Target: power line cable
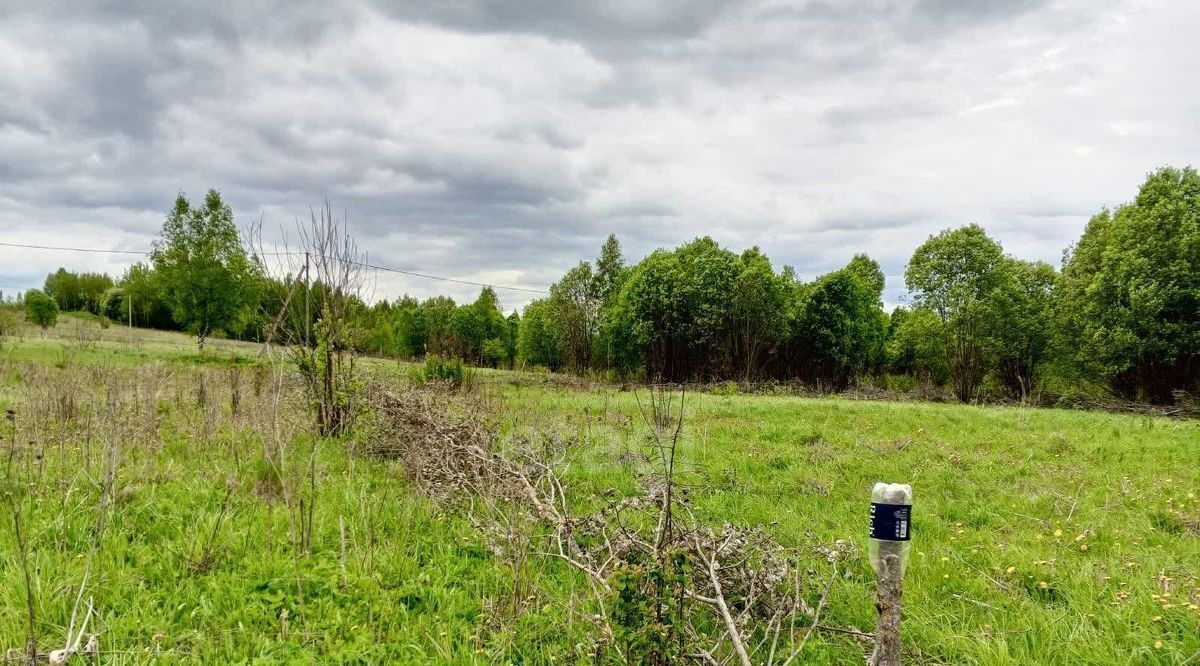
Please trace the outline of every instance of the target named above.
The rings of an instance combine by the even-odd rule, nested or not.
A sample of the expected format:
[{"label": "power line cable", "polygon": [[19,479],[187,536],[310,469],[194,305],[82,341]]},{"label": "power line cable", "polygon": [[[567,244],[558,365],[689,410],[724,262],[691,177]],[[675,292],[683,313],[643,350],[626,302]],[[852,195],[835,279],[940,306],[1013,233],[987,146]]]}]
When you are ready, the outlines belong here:
[{"label": "power line cable", "polygon": [[[351,263],[366,268],[427,279],[458,284],[530,293],[547,294],[548,290],[486,283],[441,276],[356,261]],[[0,246],[30,249],[118,254],[149,255],[148,251],[121,250],[96,248],[87,248],[25,244],[0,241]],[[261,254],[274,256],[291,255],[302,255],[303,253],[288,251],[266,252]]]},{"label": "power line cable", "polygon": [[31,249],[66,251],[71,251],[97,253],[127,254],[146,255],[150,254],[149,252],[141,251],[88,248],[67,247],[38,245],[15,243],[0,241],[0,246],[4,246]]}]

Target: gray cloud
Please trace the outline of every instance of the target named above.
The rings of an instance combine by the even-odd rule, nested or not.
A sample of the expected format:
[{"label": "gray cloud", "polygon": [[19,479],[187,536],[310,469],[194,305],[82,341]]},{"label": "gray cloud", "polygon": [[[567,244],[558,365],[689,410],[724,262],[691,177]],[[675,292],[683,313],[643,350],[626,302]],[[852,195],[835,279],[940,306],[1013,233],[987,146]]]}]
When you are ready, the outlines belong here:
[{"label": "gray cloud", "polygon": [[[1180,82],[1200,52],[1187,30],[1200,16],[1191,2],[1143,5],[1135,0],[806,2],[689,0],[589,2],[210,2],[170,6],[155,2],[0,2],[0,236],[20,242],[129,248],[148,247],[176,193],[221,189],[243,222],[261,218],[273,235],[328,197],[379,264],[477,280],[544,288],[615,231],[631,257],[707,234],[737,249],[758,244],[774,261],[815,277],[864,250],[884,264],[890,303],[899,299],[904,262],[918,242],[943,227],[980,221],[1015,254],[1054,262],[1093,210],[1129,199],[1144,173],[1162,164],[1195,162],[1200,140],[1194,118],[1200,95]],[[0,287],[7,292],[36,285],[58,264],[120,273],[129,258],[0,250]],[[473,290],[381,273],[375,295],[451,293],[469,299]],[[519,307],[528,297],[509,293],[505,303]]]}]

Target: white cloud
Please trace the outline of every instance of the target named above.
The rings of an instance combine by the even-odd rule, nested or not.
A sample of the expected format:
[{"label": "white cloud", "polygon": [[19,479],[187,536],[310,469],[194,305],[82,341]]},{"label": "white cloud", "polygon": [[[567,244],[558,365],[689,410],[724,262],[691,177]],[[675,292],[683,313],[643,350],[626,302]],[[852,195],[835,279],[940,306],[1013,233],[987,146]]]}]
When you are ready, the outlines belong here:
[{"label": "white cloud", "polygon": [[[263,216],[267,230],[284,227],[329,196],[379,264],[469,279],[543,288],[615,231],[630,258],[707,233],[737,249],[757,243],[775,261],[811,276],[837,267],[861,250],[879,259],[888,274],[888,301],[900,299],[904,261],[925,236],[947,226],[980,221],[1016,255],[1055,262],[1095,209],[1130,199],[1147,170],[1196,161],[1200,99],[1188,70],[1200,50],[1191,33],[1200,16],[1195,3],[1106,1],[838,4],[761,2],[561,3],[536,13],[511,4],[360,4],[350,1],[255,8],[237,2],[165,12],[132,6],[14,5],[0,14],[0,236],[13,241],[103,247],[148,247],[175,193],[221,188],[243,222]],[[120,272],[124,259],[0,250],[0,289],[35,287],[58,264]],[[375,295],[447,293],[471,299],[473,289],[381,273]],[[528,297],[502,294],[515,307]]]}]

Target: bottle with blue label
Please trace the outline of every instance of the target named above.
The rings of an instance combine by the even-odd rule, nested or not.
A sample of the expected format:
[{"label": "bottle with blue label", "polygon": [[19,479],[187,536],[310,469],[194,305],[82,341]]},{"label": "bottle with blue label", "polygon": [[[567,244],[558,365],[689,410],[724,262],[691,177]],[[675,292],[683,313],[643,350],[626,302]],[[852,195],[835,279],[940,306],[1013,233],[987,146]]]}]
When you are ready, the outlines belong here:
[{"label": "bottle with blue label", "polygon": [[870,510],[870,530],[868,542],[868,555],[878,578],[883,572],[902,575],[909,556],[911,533],[912,488],[907,484],[887,483],[879,482],[873,487]]}]

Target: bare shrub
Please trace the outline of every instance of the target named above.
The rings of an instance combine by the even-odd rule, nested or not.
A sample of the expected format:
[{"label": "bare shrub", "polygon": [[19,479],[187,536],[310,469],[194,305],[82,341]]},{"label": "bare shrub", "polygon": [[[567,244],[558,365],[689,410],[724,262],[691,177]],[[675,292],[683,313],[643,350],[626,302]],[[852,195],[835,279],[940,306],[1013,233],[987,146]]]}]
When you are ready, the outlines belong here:
[{"label": "bare shrub", "polygon": [[355,338],[358,334],[350,311],[355,303],[361,303],[367,280],[365,258],[348,232],[346,218],[336,219],[328,200],[319,212],[310,211],[310,219],[304,223],[297,221],[296,227],[303,252],[303,262],[296,261],[300,254],[287,251],[266,252],[263,247],[260,227],[252,227],[246,233],[266,275],[272,271],[263,259],[267,256],[285,256],[278,280],[288,289],[279,311],[262,313],[271,323],[267,330],[264,349],[277,342],[282,344],[304,381],[318,434],[325,436],[341,436],[352,430],[358,411],[360,386],[356,371]]}]

